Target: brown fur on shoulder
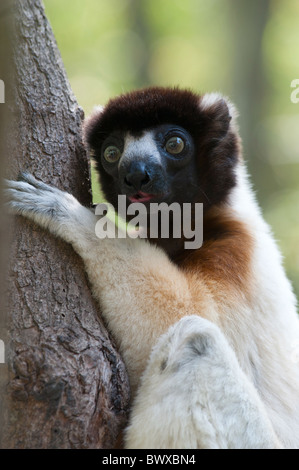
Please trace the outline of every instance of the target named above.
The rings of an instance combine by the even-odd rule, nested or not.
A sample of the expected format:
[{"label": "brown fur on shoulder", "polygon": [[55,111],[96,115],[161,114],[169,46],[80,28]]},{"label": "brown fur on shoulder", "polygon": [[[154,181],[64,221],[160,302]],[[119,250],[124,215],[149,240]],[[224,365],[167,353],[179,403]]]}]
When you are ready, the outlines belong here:
[{"label": "brown fur on shoulder", "polygon": [[252,258],[254,245],[254,241],[249,229],[244,223],[237,219],[230,213],[229,209],[219,208],[212,208],[205,217],[203,223],[203,246],[197,250],[183,250],[175,260],[186,273],[194,275],[205,281],[208,286],[213,290],[216,296],[221,295],[225,292],[226,294],[233,289],[243,294],[249,293],[250,281],[252,274]]}]

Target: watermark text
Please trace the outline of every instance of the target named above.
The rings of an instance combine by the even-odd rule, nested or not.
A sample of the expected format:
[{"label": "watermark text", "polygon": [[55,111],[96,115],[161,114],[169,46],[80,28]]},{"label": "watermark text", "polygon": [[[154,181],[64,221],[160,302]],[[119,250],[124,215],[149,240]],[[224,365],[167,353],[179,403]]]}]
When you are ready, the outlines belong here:
[{"label": "watermark text", "polygon": [[107,238],[160,238],[168,239],[173,238],[184,238],[184,249],[197,249],[201,247],[203,242],[203,203],[186,203],[180,204],[175,202],[169,205],[165,202],[159,203],[151,203],[148,208],[142,203],[133,203],[126,207],[126,196],[119,194],[118,199],[117,213],[123,220],[127,220],[127,216],[132,216],[128,224],[118,224],[116,212],[111,203],[102,203],[97,205],[95,214],[102,217],[96,222],[95,232],[98,238],[102,239]]},{"label": "watermark text", "polygon": [[294,89],[291,94],[290,97],[292,103],[297,104],[299,101],[299,79],[293,79],[291,83],[291,88],[295,88]]},{"label": "watermark text", "polygon": [[0,103],[3,104],[5,103],[5,86],[4,81],[0,79]]},{"label": "watermark text", "polygon": [[4,364],[5,362],[5,344],[3,340],[1,338],[0,341],[0,364]]}]

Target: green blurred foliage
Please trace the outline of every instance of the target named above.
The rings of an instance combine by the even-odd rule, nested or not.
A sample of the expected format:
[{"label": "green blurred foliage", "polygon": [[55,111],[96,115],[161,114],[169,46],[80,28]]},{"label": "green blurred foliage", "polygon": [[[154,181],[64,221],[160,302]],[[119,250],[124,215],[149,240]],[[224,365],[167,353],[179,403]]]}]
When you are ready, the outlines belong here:
[{"label": "green blurred foliage", "polygon": [[[143,0],[44,0],[47,15],[52,25],[72,87],[79,103],[88,115],[95,104],[104,104],[110,97],[137,87],[151,85],[177,85],[191,88],[198,92],[219,91],[231,97],[240,111],[240,131],[244,141],[244,152],[261,205],[285,256],[285,264],[298,296],[299,293],[299,251],[296,244],[299,239],[299,104],[291,103],[291,81],[299,77],[299,0]],[[94,201],[99,202],[101,195],[93,173]]]}]

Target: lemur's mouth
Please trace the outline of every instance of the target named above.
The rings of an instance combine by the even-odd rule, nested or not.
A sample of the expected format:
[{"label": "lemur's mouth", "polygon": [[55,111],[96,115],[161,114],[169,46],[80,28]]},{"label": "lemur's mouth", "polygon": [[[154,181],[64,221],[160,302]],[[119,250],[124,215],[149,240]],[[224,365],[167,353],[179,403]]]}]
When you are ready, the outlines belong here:
[{"label": "lemur's mouth", "polygon": [[157,195],[145,193],[141,191],[139,191],[139,192],[131,196],[128,196],[128,198],[130,201],[130,202],[134,203],[138,202],[139,203],[144,203],[149,201],[155,197]]}]

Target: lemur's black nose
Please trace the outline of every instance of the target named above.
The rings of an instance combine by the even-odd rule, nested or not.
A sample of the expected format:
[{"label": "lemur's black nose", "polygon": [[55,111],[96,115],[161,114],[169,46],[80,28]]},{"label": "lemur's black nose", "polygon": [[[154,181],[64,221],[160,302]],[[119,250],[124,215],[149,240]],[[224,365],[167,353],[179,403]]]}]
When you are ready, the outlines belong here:
[{"label": "lemur's black nose", "polygon": [[130,166],[125,176],[124,181],[127,186],[131,188],[134,188],[134,190],[139,191],[143,189],[150,181],[151,178],[144,162],[140,161],[140,162],[136,161],[138,162],[133,162]]}]

